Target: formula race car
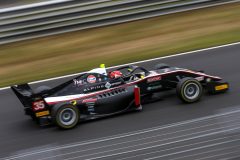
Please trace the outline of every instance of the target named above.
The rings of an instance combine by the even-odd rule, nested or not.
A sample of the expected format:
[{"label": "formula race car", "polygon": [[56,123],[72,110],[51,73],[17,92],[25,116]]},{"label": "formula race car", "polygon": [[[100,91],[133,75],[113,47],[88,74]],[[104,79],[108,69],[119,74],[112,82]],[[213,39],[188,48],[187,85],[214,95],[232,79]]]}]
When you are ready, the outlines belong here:
[{"label": "formula race car", "polygon": [[155,69],[150,71],[142,67],[138,66],[134,66],[132,65],[121,67],[109,73],[109,75],[116,72],[126,84],[136,85],[140,88],[142,100],[144,96],[145,97],[150,98],[152,94],[156,92],[160,92],[168,90],[175,89],[178,96],[183,102],[188,103],[192,103],[197,101],[202,97],[203,89],[207,90],[210,94],[214,94],[226,92],[229,88],[229,83],[222,81],[222,78],[206,74],[202,71],[197,71],[186,69],[176,67],[172,67],[166,64],[156,64]]},{"label": "formula race car", "polygon": [[28,84],[26,84],[11,86],[11,88],[17,96],[23,105],[25,110],[25,114],[31,116],[33,120],[34,120],[42,126],[49,124],[54,124],[61,128],[65,129],[69,129],[75,127],[80,121],[84,121],[108,116],[116,114],[134,110],[141,111],[142,107],[140,101],[140,88],[134,85],[128,85],[121,81],[114,79],[108,78],[106,74],[102,73],[97,73],[103,69],[101,68],[99,69],[95,69],[88,73],[85,73],[54,88],[50,88],[46,86],[41,86],[34,91]]},{"label": "formula race car", "polygon": [[157,92],[175,89],[179,98],[186,103],[192,103],[198,101],[201,97],[204,89],[206,89],[210,94],[214,94],[226,92],[229,88],[229,84],[226,82],[222,82],[222,78],[206,74],[202,71],[197,71],[186,69],[176,67],[172,67],[166,64],[159,64],[155,66],[155,70],[150,71],[142,67],[138,66],[133,66],[133,65],[121,67],[111,72],[110,74],[116,72],[120,74],[125,83],[130,84],[134,84],[140,87],[142,97]]},{"label": "formula race car", "polygon": [[107,72],[104,66],[92,70],[66,82],[54,88],[50,88],[46,86],[42,86],[33,91],[28,84],[24,84],[11,87],[25,108],[25,113],[29,115],[41,125],[47,124],[52,122],[61,128],[67,129],[72,128],[80,121],[83,121],[107,116],[132,110],[142,110],[141,101],[151,97],[151,95],[155,93],[173,89],[176,89],[177,94],[182,101],[188,103],[192,103],[197,101],[201,98],[204,88],[211,94],[221,93],[227,91],[229,87],[228,82],[223,82],[220,77],[208,75],[200,71],[196,71],[175,67],[171,67],[165,64],[158,64],[155,70],[150,71],[142,67],[132,65],[121,67],[108,73]]}]

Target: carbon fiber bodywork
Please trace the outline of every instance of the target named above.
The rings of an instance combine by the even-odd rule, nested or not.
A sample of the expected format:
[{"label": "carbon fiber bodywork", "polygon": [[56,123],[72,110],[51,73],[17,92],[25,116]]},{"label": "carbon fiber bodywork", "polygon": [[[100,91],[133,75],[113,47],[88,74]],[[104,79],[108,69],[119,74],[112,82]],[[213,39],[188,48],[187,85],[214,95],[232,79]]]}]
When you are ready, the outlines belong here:
[{"label": "carbon fiber bodywork", "polygon": [[[37,91],[33,91],[28,84],[24,84],[15,86],[11,86],[11,88],[24,106],[25,114],[30,116],[41,125],[51,124],[52,114],[51,112],[52,108],[57,107],[68,104],[72,105],[77,107],[80,113],[80,121],[82,121],[104,117],[133,110],[141,110],[140,97],[140,91],[138,95],[135,93],[137,88],[134,84],[128,85],[121,81],[112,80],[104,76],[106,79],[102,81],[102,75],[95,73],[88,73],[79,76],[73,79],[54,88],[48,89],[43,90],[38,93]],[[86,78],[90,76],[94,76],[93,81],[96,81],[93,83],[88,83]],[[81,81],[87,84],[82,84],[76,83],[76,81],[80,82]]]},{"label": "carbon fiber bodywork", "polygon": [[[39,91],[33,91],[28,84],[19,85],[11,87],[25,108],[25,113],[42,125],[49,123],[54,116],[51,109],[60,107],[64,105],[72,105],[78,108],[80,113],[79,120],[82,121],[104,117],[132,110],[141,110],[142,108],[141,103],[147,98],[151,98],[151,95],[155,93],[178,88],[177,85],[184,79],[191,78],[200,83],[208,92],[213,94],[227,91],[229,87],[228,82],[222,82],[222,78],[206,74],[201,71],[196,71],[175,67],[170,67],[166,66],[158,69],[149,71],[144,68],[137,66],[127,66],[115,69],[124,73],[122,77],[114,79],[109,78],[107,74],[91,73],[85,73],[54,88],[43,88]],[[140,96],[142,97],[140,101]]]}]

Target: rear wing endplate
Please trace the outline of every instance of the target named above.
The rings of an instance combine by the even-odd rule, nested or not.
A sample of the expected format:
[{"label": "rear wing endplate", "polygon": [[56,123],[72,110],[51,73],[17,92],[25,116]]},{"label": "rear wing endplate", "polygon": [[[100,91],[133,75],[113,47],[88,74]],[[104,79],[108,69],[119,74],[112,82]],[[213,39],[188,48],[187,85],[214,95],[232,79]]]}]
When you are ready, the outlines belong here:
[{"label": "rear wing endplate", "polygon": [[11,88],[21,102],[24,106],[25,107],[30,107],[32,102],[32,98],[33,94],[34,94],[32,89],[31,88],[28,84],[23,84],[19,85],[11,86]]}]

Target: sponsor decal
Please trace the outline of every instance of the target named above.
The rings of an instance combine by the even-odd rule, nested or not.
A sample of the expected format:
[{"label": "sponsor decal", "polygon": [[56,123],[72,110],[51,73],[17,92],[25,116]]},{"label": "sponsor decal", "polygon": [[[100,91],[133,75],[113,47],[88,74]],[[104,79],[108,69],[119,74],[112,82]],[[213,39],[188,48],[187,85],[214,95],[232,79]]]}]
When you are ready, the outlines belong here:
[{"label": "sponsor decal", "polygon": [[44,109],[45,107],[44,101],[40,100],[41,101],[36,101],[32,103],[33,110],[36,111]]},{"label": "sponsor decal", "polygon": [[227,84],[221,84],[223,85],[216,86],[215,89],[217,91],[227,89],[229,88]]},{"label": "sponsor decal", "polygon": [[97,101],[97,98],[88,98],[90,99],[85,99],[81,102],[84,103],[93,103]]},{"label": "sponsor decal", "polygon": [[103,84],[101,85],[93,86],[85,88],[84,87],[84,92],[88,91],[92,91],[102,89],[106,88],[105,87],[105,85]]},{"label": "sponsor decal", "polygon": [[202,76],[194,78],[198,81],[203,81],[204,80],[204,76]]},{"label": "sponsor decal", "polygon": [[148,92],[149,91],[159,89],[163,88],[162,87],[162,85],[159,85],[155,86],[147,87]]},{"label": "sponsor decal", "polygon": [[147,83],[153,82],[161,80],[161,76],[155,76],[157,77],[152,77],[147,79]]},{"label": "sponsor decal", "polygon": [[105,86],[108,90],[111,86],[111,85],[108,81],[105,85]]},{"label": "sponsor decal", "polygon": [[88,112],[90,112],[90,114],[94,114],[92,113],[96,110],[95,109],[93,105],[91,106],[87,106],[88,108]]},{"label": "sponsor decal", "polygon": [[80,86],[84,84],[83,81],[84,80],[80,80],[74,79],[73,80],[75,86]]},{"label": "sponsor decal", "polygon": [[95,98],[88,98],[90,99],[86,99],[82,101],[82,102],[86,104],[88,112],[91,114],[96,114],[94,113],[95,111],[95,102],[98,100]]},{"label": "sponsor decal", "polygon": [[96,81],[96,77],[93,75],[89,75],[87,78],[87,82],[91,83],[95,83]]},{"label": "sponsor decal", "polygon": [[112,86],[114,86],[122,84],[122,82],[121,81],[117,82],[111,83]]},{"label": "sponsor decal", "polygon": [[48,110],[46,111],[44,111],[36,113],[36,117],[40,117],[49,115],[50,113]]}]

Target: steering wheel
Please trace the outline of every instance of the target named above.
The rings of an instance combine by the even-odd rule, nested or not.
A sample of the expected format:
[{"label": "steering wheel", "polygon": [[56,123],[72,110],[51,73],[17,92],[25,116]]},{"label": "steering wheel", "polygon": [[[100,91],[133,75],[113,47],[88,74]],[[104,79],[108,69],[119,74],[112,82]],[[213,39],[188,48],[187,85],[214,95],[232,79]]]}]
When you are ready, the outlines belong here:
[{"label": "steering wheel", "polygon": [[135,75],[131,75],[129,79],[129,81],[132,81],[136,79],[134,78],[139,78]]},{"label": "steering wheel", "polygon": [[131,74],[127,74],[122,77],[124,80],[131,81],[135,78],[135,75]]}]

